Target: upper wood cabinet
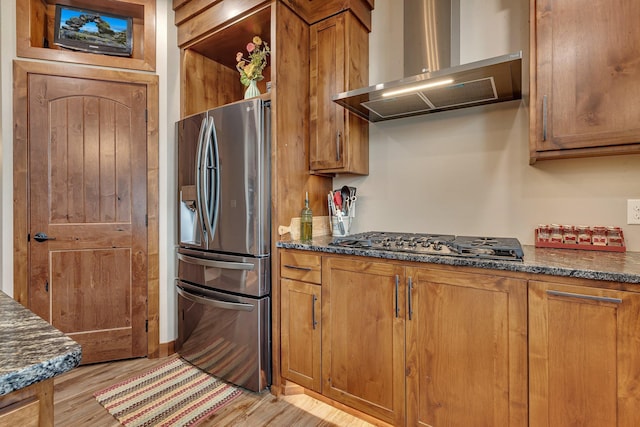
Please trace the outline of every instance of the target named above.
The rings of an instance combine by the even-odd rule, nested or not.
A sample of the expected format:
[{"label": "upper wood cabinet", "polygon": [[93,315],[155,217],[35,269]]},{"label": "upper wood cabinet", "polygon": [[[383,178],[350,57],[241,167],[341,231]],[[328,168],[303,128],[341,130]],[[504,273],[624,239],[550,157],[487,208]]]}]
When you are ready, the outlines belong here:
[{"label": "upper wood cabinet", "polygon": [[[156,65],[156,0],[102,0],[98,2],[91,0],[17,0],[16,20],[17,44],[17,56],[21,57],[110,67],[151,71],[155,71]],[[122,16],[129,16],[133,18],[133,51],[130,57],[113,56],[69,50],[55,45],[54,39],[55,4],[59,4]]]},{"label": "upper wood cabinet", "polygon": [[309,24],[313,24],[346,10],[351,10],[355,15],[370,32],[371,28],[371,16],[370,12],[374,7],[374,0],[280,0],[286,4],[300,16]]},{"label": "upper wood cabinet", "polygon": [[561,426],[578,425],[586,427],[607,426],[627,427],[636,426],[640,417],[640,343],[640,294],[628,292],[534,281],[529,281],[529,378],[530,426]]},{"label": "upper wood cabinet", "polygon": [[594,0],[587,4],[579,0],[531,0],[531,65],[530,162],[546,159],[640,153],[640,61],[640,27],[637,23],[640,12],[640,2],[624,0]]},{"label": "upper wood cabinet", "polygon": [[181,49],[181,113],[183,117],[243,99],[245,87],[240,83],[239,73],[236,68],[236,53],[240,51],[245,52],[245,46],[257,35],[270,45],[272,52],[267,61],[267,66],[263,71],[263,80],[258,83],[261,93],[267,93],[267,83],[272,80],[271,65],[275,59],[274,44],[277,42],[272,32],[272,2],[263,0],[224,0],[220,1],[174,0],[175,22],[178,28],[178,45]]},{"label": "upper wood cabinet", "polygon": [[[235,66],[235,53],[238,49],[238,45],[243,46],[256,34],[263,36],[265,40],[270,40],[267,23],[271,20],[265,20],[263,15],[246,20],[247,18],[270,5],[271,0],[173,0],[173,8],[175,12],[175,23],[178,28],[178,46],[184,48],[199,42],[216,33],[220,33],[226,35],[221,39],[213,38],[222,44],[213,44],[211,39],[205,46],[215,46],[214,51],[220,52],[233,51],[231,57],[222,59],[222,63],[231,63]],[[233,34],[238,37],[229,36]]]},{"label": "upper wood cabinet", "polygon": [[332,97],[338,93],[366,86],[368,82],[368,31],[349,10],[312,25],[310,35],[310,163],[311,172],[330,173],[349,173],[366,175],[369,171],[368,123],[332,101]]}]

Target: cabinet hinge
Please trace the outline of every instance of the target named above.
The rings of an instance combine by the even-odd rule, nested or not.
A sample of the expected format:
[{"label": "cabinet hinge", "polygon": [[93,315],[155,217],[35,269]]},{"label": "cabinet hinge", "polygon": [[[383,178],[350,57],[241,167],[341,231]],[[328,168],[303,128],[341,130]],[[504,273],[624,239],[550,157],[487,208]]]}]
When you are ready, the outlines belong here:
[{"label": "cabinet hinge", "polygon": [[148,332],[148,320],[149,319],[145,320],[145,332]]},{"label": "cabinet hinge", "polygon": [[149,110],[145,109],[145,123],[148,123],[148,111]]},{"label": "cabinet hinge", "polygon": [[148,214],[145,214],[145,226],[148,227]]},{"label": "cabinet hinge", "polygon": [[30,233],[28,233],[27,237],[27,241],[30,242]]}]

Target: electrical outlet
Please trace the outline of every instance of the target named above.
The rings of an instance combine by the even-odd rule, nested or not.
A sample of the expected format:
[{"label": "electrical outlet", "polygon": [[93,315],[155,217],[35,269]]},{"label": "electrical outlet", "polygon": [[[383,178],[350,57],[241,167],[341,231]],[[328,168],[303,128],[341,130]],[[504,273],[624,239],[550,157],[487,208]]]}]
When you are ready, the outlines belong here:
[{"label": "electrical outlet", "polygon": [[627,202],[627,224],[640,224],[640,199],[628,199]]}]

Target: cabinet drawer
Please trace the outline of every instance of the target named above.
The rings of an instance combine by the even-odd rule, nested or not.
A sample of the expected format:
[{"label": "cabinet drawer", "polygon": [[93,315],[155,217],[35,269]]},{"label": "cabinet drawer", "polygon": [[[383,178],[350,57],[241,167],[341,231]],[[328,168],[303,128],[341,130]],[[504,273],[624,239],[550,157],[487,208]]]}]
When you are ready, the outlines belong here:
[{"label": "cabinet drawer", "polygon": [[281,277],[319,284],[321,283],[321,255],[293,252],[287,252],[281,251],[280,256],[280,271]]}]

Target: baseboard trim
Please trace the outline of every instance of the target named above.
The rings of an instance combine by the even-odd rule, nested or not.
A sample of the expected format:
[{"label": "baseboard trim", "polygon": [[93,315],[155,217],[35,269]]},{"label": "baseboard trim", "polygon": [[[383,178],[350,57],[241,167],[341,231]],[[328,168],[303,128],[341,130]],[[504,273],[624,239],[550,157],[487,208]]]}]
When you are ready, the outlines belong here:
[{"label": "baseboard trim", "polygon": [[160,343],[159,345],[159,349],[158,353],[160,358],[169,356],[174,354],[175,352],[175,341],[169,341],[171,342],[164,343]]}]

